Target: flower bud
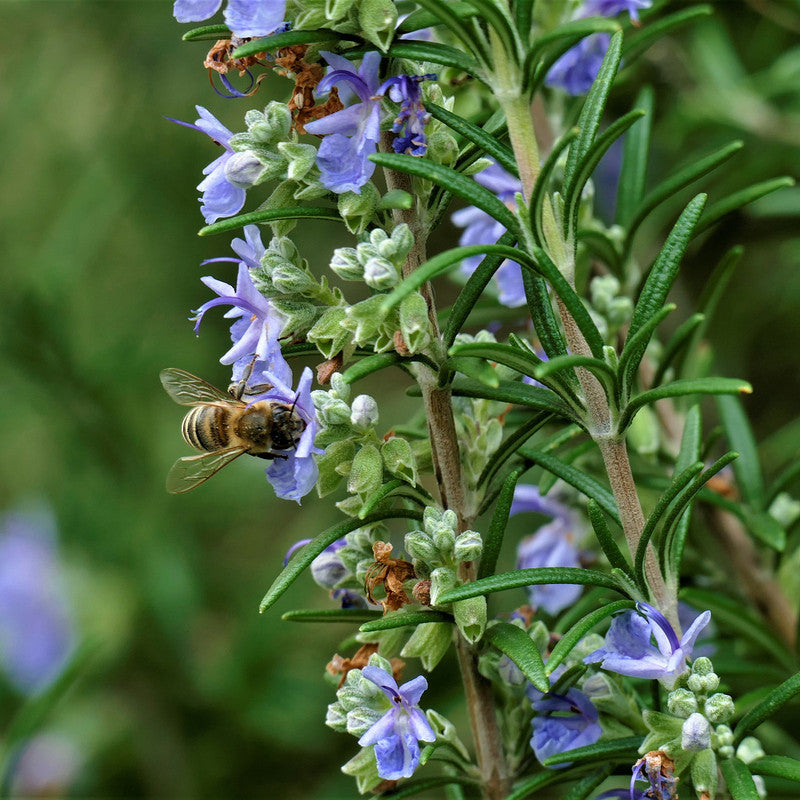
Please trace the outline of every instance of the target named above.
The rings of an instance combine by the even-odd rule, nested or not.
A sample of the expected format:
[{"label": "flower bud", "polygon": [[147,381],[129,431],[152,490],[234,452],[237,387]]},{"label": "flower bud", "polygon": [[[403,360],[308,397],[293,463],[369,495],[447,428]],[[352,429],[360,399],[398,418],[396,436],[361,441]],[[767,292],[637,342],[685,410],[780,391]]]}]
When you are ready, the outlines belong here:
[{"label": "flower bud", "polygon": [[717,752],[720,757],[725,759],[733,757],[734,753],[734,748],[729,745],[717,747]]},{"label": "flower bud", "polygon": [[368,182],[361,187],[359,192],[347,191],[340,194],[338,198],[338,210],[349,231],[355,235],[360,234],[372,219],[380,199],[380,195],[374,184]]},{"label": "flower bud", "polygon": [[310,567],[312,576],[315,582],[324,589],[333,589],[345,578],[350,574],[338,556],[335,550],[326,550],[313,560]]},{"label": "flower bud", "polygon": [[704,712],[709,721],[715,724],[729,722],[733,716],[735,709],[734,702],[729,695],[721,693],[717,693],[706,699],[704,706]]},{"label": "flower bud", "polygon": [[430,536],[424,531],[417,530],[410,532],[405,535],[404,546],[407,554],[413,558],[428,563],[438,560],[439,553]]},{"label": "flower bud", "polygon": [[691,670],[692,674],[707,675],[713,672],[713,665],[710,659],[706,657],[698,657],[692,664]]},{"label": "flower bud", "polygon": [[416,353],[425,348],[430,343],[430,322],[428,316],[428,308],[425,300],[419,292],[413,292],[402,300],[399,308],[400,330],[410,353]]},{"label": "flower bud", "polygon": [[345,280],[354,281],[363,279],[364,275],[364,268],[358,257],[357,249],[346,247],[335,249],[329,265],[332,271]]},{"label": "flower bud", "polygon": [[377,403],[370,395],[363,394],[356,397],[351,404],[351,413],[350,420],[353,426],[365,430],[374,427],[378,420],[379,416]]},{"label": "flower bud", "polygon": [[350,734],[359,737],[372,727],[381,717],[383,712],[365,706],[361,706],[348,712],[346,722],[346,731]]},{"label": "flower bud", "polygon": [[440,524],[433,529],[430,534],[434,545],[439,555],[439,560],[446,563],[451,564],[455,545],[455,535],[452,529],[444,525]]},{"label": "flower bud", "polygon": [[423,512],[423,524],[426,530],[429,530],[430,526],[434,526],[442,521],[442,511],[434,506],[426,506]]},{"label": "flower bud", "polygon": [[345,713],[340,703],[336,702],[329,705],[327,710],[325,724],[338,732],[346,732],[347,728],[346,726],[347,718]]},{"label": "flower bud", "polygon": [[399,282],[399,274],[397,270],[391,262],[382,258],[375,257],[368,259],[364,267],[363,278],[367,285],[378,291],[386,290],[394,287]]},{"label": "flower bud", "polygon": [[398,18],[397,8],[392,0],[361,0],[359,7],[359,24],[366,39],[376,45],[381,51],[386,52],[393,38]]},{"label": "flower bud", "polygon": [[287,172],[288,179],[293,180],[301,180],[309,171],[316,161],[317,149],[311,145],[285,141],[277,143],[277,149],[286,159],[288,163]]},{"label": "flower bud", "polygon": [[450,134],[447,130],[440,128],[427,137],[427,155],[433,162],[445,165],[450,165],[456,160],[459,150],[458,143],[452,134]]},{"label": "flower bud", "polygon": [[384,780],[378,775],[376,759],[373,746],[361,748],[360,752],[341,767],[341,771],[345,774],[355,778],[357,789],[360,795],[364,795],[375,789]]},{"label": "flower bud", "polygon": [[731,729],[728,725],[722,724],[716,726],[712,738],[712,745],[717,749],[724,747],[731,746],[734,741],[734,736]]},{"label": "flower bud", "polygon": [[381,446],[381,454],[386,470],[393,475],[404,480],[413,485],[417,484],[417,468],[414,454],[408,441],[401,437],[391,437]]},{"label": "flower bud", "polygon": [[686,751],[695,752],[710,748],[711,744],[711,728],[707,719],[700,712],[695,712],[688,717],[682,726],[681,735],[681,748]]},{"label": "flower bud", "polygon": [[348,400],[351,392],[351,386],[344,379],[341,373],[336,372],[331,375],[330,382],[330,394],[338,399],[346,401]]},{"label": "flower bud", "polygon": [[776,519],[780,525],[787,529],[791,527],[800,517],[800,502],[793,498],[787,492],[781,492],[775,497],[768,510],[769,515]]},{"label": "flower bud", "polygon": [[314,278],[306,271],[295,266],[288,262],[284,262],[283,264],[273,269],[270,276],[275,287],[279,291],[286,294],[306,294],[318,288],[318,285]]},{"label": "flower bud", "polygon": [[736,757],[748,764],[764,756],[765,752],[759,740],[751,735],[743,739],[736,750]]},{"label": "flower bud", "polygon": [[464,637],[471,644],[475,644],[483,635],[487,620],[487,612],[486,597],[480,596],[453,602],[453,611],[456,624]]},{"label": "flower bud", "polygon": [[713,672],[703,675],[693,674],[688,677],[687,682],[688,688],[693,692],[700,694],[707,694],[716,690],[719,685],[719,677]]},{"label": "flower bud", "polygon": [[476,560],[481,557],[483,545],[481,535],[475,531],[468,530],[460,534],[455,540],[454,551],[453,550],[454,557],[457,562],[464,562]]},{"label": "flower bud", "polygon": [[698,711],[698,705],[697,700],[694,694],[686,689],[677,689],[669,693],[667,701],[668,712],[676,716],[685,719]]},{"label": "flower bud", "polygon": [[432,571],[430,578],[431,580],[431,601],[434,606],[438,604],[438,598],[441,593],[455,587],[457,583],[456,573],[448,567],[438,567]]},{"label": "flower bud", "polygon": [[351,411],[349,405],[343,401],[327,395],[325,400],[316,408],[321,421],[325,426],[341,425],[349,423]]},{"label": "flower bud", "polygon": [[238,188],[248,189],[257,184],[267,170],[259,157],[253,151],[246,151],[233,154],[227,161],[224,168],[226,180]]},{"label": "flower bud", "polygon": [[442,524],[447,526],[453,531],[455,531],[457,527],[458,523],[458,518],[455,512],[451,509],[447,509],[442,513],[441,520]]},{"label": "flower bud", "polygon": [[401,657],[419,657],[425,671],[432,671],[447,651],[452,640],[450,623],[425,623],[417,626],[401,651]]},{"label": "flower bud", "polygon": [[291,112],[285,103],[273,101],[267,105],[263,114],[254,110],[246,113],[245,120],[248,126],[248,131],[253,139],[264,145],[270,145],[287,140],[291,129],[292,121]]}]

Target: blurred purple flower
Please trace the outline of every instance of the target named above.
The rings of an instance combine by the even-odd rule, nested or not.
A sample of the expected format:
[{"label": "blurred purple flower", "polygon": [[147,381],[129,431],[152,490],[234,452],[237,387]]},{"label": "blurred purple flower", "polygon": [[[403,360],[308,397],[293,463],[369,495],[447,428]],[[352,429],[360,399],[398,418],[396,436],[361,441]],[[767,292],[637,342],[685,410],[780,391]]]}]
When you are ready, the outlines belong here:
[{"label": "blurred purple flower", "polygon": [[610,36],[605,33],[598,33],[587,36],[558,59],[553,65],[547,75],[545,82],[547,86],[564,90],[568,94],[575,96],[586,93],[591,87],[597,75],[610,43]]},{"label": "blurred purple flower", "polygon": [[83,759],[79,751],[72,741],[62,736],[54,734],[40,734],[27,742],[18,758],[13,777],[13,797],[66,797],[70,788],[83,764]]},{"label": "blurred purple flower", "polygon": [[652,4],[652,0],[586,0],[581,13],[582,17],[596,16],[613,17],[619,14],[627,11],[633,21],[638,21],[638,11],[641,9],[648,9]]},{"label": "blurred purple flower", "polygon": [[[507,229],[485,212],[473,206],[469,206],[455,212],[451,218],[454,225],[465,228],[459,240],[459,245],[495,244]],[[512,210],[516,209],[515,193],[521,192],[521,181],[507,173],[499,164],[494,163],[474,177],[477,182],[496,194],[498,198]],[[509,307],[518,307],[524,305],[526,300],[522,279],[521,269],[518,263],[506,259],[496,272],[494,278],[498,285],[500,302]],[[484,257],[478,255],[463,260],[461,269],[464,275],[471,275]]]},{"label": "blurred purple flower", "polygon": [[201,106],[195,106],[200,118],[192,124],[169,118],[173,122],[205,133],[216,143],[223,147],[225,152],[203,170],[203,174],[207,176],[196,188],[203,193],[200,199],[202,213],[206,223],[210,224],[220,218],[234,215],[243,207],[246,196],[246,190],[231,183],[226,174],[226,166],[234,155],[229,143],[233,133],[226,128],[209,112]]},{"label": "blurred purple flower", "polygon": [[281,355],[280,359],[276,359],[271,368],[261,371],[260,376],[273,387],[268,391],[253,397],[251,403],[263,400],[276,400],[293,406],[295,411],[306,424],[295,449],[287,452],[287,458],[276,458],[266,469],[267,478],[279,498],[294,500],[300,503],[301,498],[310,492],[316,483],[318,470],[313,454],[324,452],[313,445],[319,427],[313,402],[311,398],[312,372],[309,366],[305,368],[298,382],[296,390],[292,390],[292,377],[291,370]]},{"label": "blurred purple flower", "polygon": [[[283,22],[287,0],[228,0],[224,15],[225,22],[235,36],[246,38],[265,36],[275,31]],[[174,0],[173,14],[178,22],[190,22],[206,20],[217,12],[223,0]]]},{"label": "blurred purple flower", "polygon": [[205,313],[212,307],[230,304],[231,308],[224,316],[235,320],[230,328],[233,345],[220,359],[221,364],[233,365],[233,381],[254,377],[253,383],[263,382],[261,377],[265,371],[274,372],[284,362],[278,338],[284,325],[284,319],[267,298],[253,284],[248,264],[259,263],[264,250],[256,226],[247,226],[250,230],[245,229],[247,241],[235,240],[234,246],[243,259],[239,264],[236,288],[209,276],[202,277],[201,281],[219,296],[209,300],[194,312],[195,330],[197,334]]},{"label": "blurred purple flower", "polygon": [[[577,519],[570,509],[556,500],[541,496],[537,487],[530,485],[518,485],[515,491],[510,513],[535,512],[553,517],[552,522],[540,527],[536,533],[523,539],[517,548],[517,569],[548,567],[580,567],[579,554],[574,542]],[[542,608],[553,616],[576,601],[582,591],[581,585],[565,584],[537,585],[528,587],[529,602],[533,605]]]},{"label": "blurred purple flower", "polygon": [[397,134],[392,147],[396,153],[403,153],[415,156],[424,156],[427,149],[427,140],[424,132],[424,128],[430,117],[423,105],[420,85],[423,80],[437,80],[436,74],[425,74],[412,76],[402,75],[388,79],[379,89],[379,94],[385,94],[387,90],[391,99],[401,106],[399,114],[393,124],[392,131]]},{"label": "blurred purple flower", "polygon": [[679,641],[673,628],[660,611],[640,601],[636,606],[637,612],[629,611],[617,616],[612,622],[605,640],[605,646],[595,651],[583,660],[587,663],[601,662],[601,668],[624,675],[649,679],[658,679],[669,691],[673,688],[679,676],[687,670],[686,660],[691,658],[695,640],[700,632],[710,621],[710,610],[700,614]]},{"label": "blurred purple flower", "polygon": [[320,51],[332,68],[316,89],[318,95],[328,94],[333,86],[337,87],[341,101],[347,103],[355,95],[359,101],[339,111],[309,123],[305,127],[310,134],[325,136],[318,150],[317,163],[321,172],[321,183],[336,194],[348,191],[360,192],[360,188],[369,180],[376,166],[368,157],[375,152],[380,135],[381,109],[380,105],[378,69],[381,57],[379,53],[374,51],[365,54],[358,69],[346,58],[326,51]]},{"label": "blurred purple flower", "polygon": [[[565,695],[549,693],[543,694],[530,684],[526,692],[532,703],[535,715],[532,721],[533,731],[531,746],[537,759],[541,762],[547,758],[579,747],[591,745],[598,741],[603,732],[598,720],[598,712],[585,694],[574,688],[569,689]],[[551,681],[559,671],[556,670],[551,677]],[[569,764],[558,765],[563,768]]]},{"label": "blurred purple flower", "polygon": [[374,745],[379,776],[387,780],[395,780],[412,775],[419,763],[420,751],[418,741],[435,742],[436,735],[418,705],[422,694],[427,688],[427,681],[422,675],[399,686],[391,675],[381,668],[370,665],[363,668],[362,675],[380,688],[392,703],[392,707],[360,737],[358,744],[363,747]]},{"label": "blurred purple flower", "polygon": [[62,670],[74,643],[74,634],[56,552],[56,536],[55,523],[49,511],[42,510],[36,513],[9,513],[0,524],[0,664],[11,682],[20,692],[33,693],[46,687]]}]

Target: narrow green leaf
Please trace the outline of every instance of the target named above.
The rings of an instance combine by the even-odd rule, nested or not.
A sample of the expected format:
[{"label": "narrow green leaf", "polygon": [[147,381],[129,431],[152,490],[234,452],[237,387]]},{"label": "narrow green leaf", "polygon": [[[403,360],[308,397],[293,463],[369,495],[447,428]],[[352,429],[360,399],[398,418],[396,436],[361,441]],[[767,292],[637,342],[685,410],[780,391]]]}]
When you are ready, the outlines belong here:
[{"label": "narrow green leaf", "polygon": [[533,20],[533,2],[518,2],[513,4],[514,23],[521,37],[523,46],[527,46],[529,42],[531,29]]},{"label": "narrow green leaf", "polygon": [[654,108],[654,95],[652,87],[646,86],[638,94],[634,107],[645,112],[644,117],[630,129],[624,140],[622,162],[618,186],[615,213],[615,221],[624,227],[630,222],[644,195],[646,182],[651,130]]},{"label": "narrow green leaf", "polygon": [[357,36],[345,34],[331,30],[306,30],[300,31],[292,30],[264,37],[253,39],[240,45],[231,55],[235,58],[247,58],[263,52],[273,53],[281,48],[299,45],[307,45],[342,40],[359,41]]},{"label": "narrow green leaf", "polygon": [[618,243],[603,231],[592,228],[578,228],[576,236],[578,242],[584,244],[593,256],[604,263],[617,278],[623,278],[621,260],[621,255],[618,248]]},{"label": "narrow green leaf", "polygon": [[506,53],[506,57],[512,60],[521,58],[519,39],[516,34],[513,21],[508,14],[508,10],[504,4],[495,3],[491,0],[465,0],[475,8],[479,15],[495,32],[502,42]]},{"label": "narrow green leaf", "polygon": [[585,616],[569,629],[556,644],[547,660],[546,669],[547,675],[551,675],[554,671],[565,659],[577,644],[598,624],[607,618],[620,611],[635,608],[635,603],[631,600],[620,600],[609,604]]},{"label": "narrow green leaf", "polygon": [[236,230],[246,225],[253,224],[269,223],[287,219],[310,219],[327,220],[341,222],[341,218],[336,210],[313,207],[296,206],[276,209],[267,209],[243,214],[213,223],[202,228],[198,232],[198,236],[206,236]]},{"label": "narrow green leaf", "polygon": [[686,414],[679,452],[675,464],[675,472],[679,473],[701,459],[702,435],[702,415],[699,405],[693,405]]},{"label": "narrow green leaf", "polygon": [[522,456],[556,475],[565,482],[579,490],[589,498],[594,500],[610,517],[620,524],[619,513],[613,495],[596,480],[572,465],[566,464],[555,456],[532,448],[520,448],[519,452]]},{"label": "narrow green leaf", "polygon": [[719,759],[719,766],[730,796],[732,800],[759,800],[759,795],[751,774],[746,763],[735,757],[724,759]]},{"label": "narrow green leaf", "polygon": [[697,5],[656,20],[647,20],[647,24],[628,38],[623,49],[623,56],[627,65],[637,58],[659,39],[685,25],[698,20],[713,13],[712,7],[708,5]]},{"label": "narrow green leaf", "polygon": [[396,40],[390,48],[388,55],[409,60],[430,62],[462,70],[472,76],[480,78],[481,72],[478,62],[467,53],[463,51],[442,43],[407,40]]},{"label": "narrow green leaf", "polygon": [[661,384],[667,371],[685,348],[689,347],[697,330],[705,321],[705,315],[697,312],[679,326],[664,347],[659,361],[657,370],[651,385],[656,386]]},{"label": "narrow green leaf", "polygon": [[[520,405],[556,414],[560,417],[573,420],[575,413],[550,390],[527,385],[516,381],[500,381],[498,388],[492,388],[471,379],[457,379],[452,386],[452,395],[459,396],[481,398]],[[417,396],[417,391],[413,386],[409,393],[413,396]]]},{"label": "narrow green leaf", "polygon": [[612,568],[619,569],[632,578],[633,574],[631,567],[616,542],[607,525],[601,509],[595,500],[589,498],[588,505],[588,511],[591,523],[598,541]]},{"label": "narrow green leaf", "polygon": [[356,608],[347,609],[335,608],[333,609],[299,609],[286,612],[280,617],[284,621],[322,623],[336,622],[341,623],[359,623],[371,621],[380,618],[382,611]]},{"label": "narrow green leaf", "polygon": [[480,31],[474,26],[470,26],[464,22],[466,15],[460,11],[460,6],[465,6],[473,12],[477,11],[467,3],[461,3],[458,8],[452,3],[443,3],[439,0],[417,0],[418,5],[427,11],[442,24],[462,42],[472,54],[488,65],[492,64],[488,44]]},{"label": "narrow green leaf", "polygon": [[478,487],[482,486],[493,478],[499,467],[507,463],[518,448],[524,445],[526,441],[552,419],[552,415],[545,411],[534,416],[506,438],[495,453],[491,456],[478,480]]},{"label": "narrow green leaf", "polygon": [[530,225],[535,234],[537,243],[544,247],[545,239],[543,229],[542,215],[543,203],[548,194],[549,181],[564,151],[577,138],[579,131],[578,127],[573,127],[562,135],[560,139],[554,144],[552,150],[543,164],[534,186],[529,202]]},{"label": "narrow green leaf", "polygon": [[505,800],[525,800],[540,790],[547,786],[561,781],[564,775],[555,770],[548,771],[540,772],[518,783],[510,794],[506,796]]},{"label": "narrow green leaf", "polygon": [[391,366],[402,366],[415,361],[426,364],[435,371],[438,369],[437,365],[426,356],[419,354],[408,357],[401,356],[395,352],[388,352],[368,356],[359,360],[345,371],[342,376],[346,384],[353,384],[373,373]]},{"label": "narrow green leaf", "polygon": [[635,382],[639,367],[648,345],[657,328],[666,317],[676,308],[675,304],[669,303],[649,317],[633,335],[628,337],[619,359],[618,373],[620,377],[619,388],[621,400],[629,396],[631,389]]},{"label": "narrow green leaf", "polygon": [[473,342],[453,345],[448,352],[452,356],[467,356],[486,359],[505,365],[523,374],[532,377],[537,367],[543,363],[534,353],[527,349],[523,350],[519,348],[506,344],[490,342]]},{"label": "narrow green leaf", "polygon": [[618,582],[611,576],[599,571],[575,567],[547,567],[516,570],[511,572],[501,573],[448,590],[440,595],[439,602],[444,604],[515,588],[522,588],[532,585],[569,584],[599,586],[621,592]]},{"label": "narrow green leaf", "polygon": [[767,755],[760,758],[748,765],[754,774],[758,774],[764,776],[780,778],[796,782],[800,782],[800,761],[793,758],[782,756],[771,756]]},{"label": "narrow green leaf", "polygon": [[[620,24],[612,19],[595,17],[574,20],[558,26],[557,28],[547,33],[537,36],[529,54],[529,61],[534,62],[540,57],[542,53],[553,45],[562,43],[567,40],[571,42],[566,49],[572,46],[572,40],[577,38],[579,40],[592,34],[601,32],[613,34],[620,31]],[[529,5],[523,2],[518,5]]]},{"label": "narrow green leaf", "polygon": [[715,492],[703,488],[699,494],[699,498],[705,502],[715,505],[736,516],[753,536],[763,543],[779,552],[783,550],[786,544],[786,533],[782,526],[767,512],[756,512],[741,503],[734,502]]},{"label": "narrow green leaf", "polygon": [[617,373],[603,360],[586,356],[574,355],[566,355],[556,357],[542,363],[535,368],[533,377],[545,383],[547,378],[564,370],[572,370],[576,368],[583,368],[592,373],[602,384],[609,398],[615,398]]},{"label": "narrow green leaf", "polygon": [[388,519],[410,519],[421,521],[422,517],[421,511],[400,508],[373,514],[363,519],[348,519],[333,526],[320,533],[306,545],[293,557],[276,578],[259,606],[259,612],[263,613],[274,604],[297,578],[325,548],[346,534],[358,528]]},{"label": "narrow green leaf", "polygon": [[699,234],[714,224],[722,217],[780,189],[793,186],[795,182],[793,178],[785,176],[758,183],[732,194],[708,207],[696,229],[695,235]]},{"label": "narrow green leaf", "polygon": [[378,619],[371,620],[361,625],[359,629],[362,632],[373,632],[420,625],[430,623],[453,623],[453,616],[444,612],[432,610],[428,611],[410,612],[401,610],[384,615]]},{"label": "narrow green leaf", "polygon": [[800,476],[800,453],[798,453],[786,467],[785,466],[776,477],[771,486],[766,501],[768,507],[780,493],[785,490]]},{"label": "narrow green leaf", "polygon": [[615,763],[634,763],[638,757],[638,749],[642,742],[642,736],[635,736],[599,742],[595,744],[569,750],[550,756],[543,761],[543,766],[552,766],[565,763],[578,764],[594,763],[600,761],[611,761]]},{"label": "narrow green leaf", "polygon": [[447,359],[442,366],[442,370],[448,373],[452,372],[459,372],[468,377],[476,380],[492,388],[498,388],[500,380],[496,372],[488,362],[481,358],[462,356],[455,356]]},{"label": "narrow green leaf", "polygon": [[487,155],[495,160],[504,169],[518,178],[518,170],[515,158],[510,148],[500,142],[495,136],[488,134],[480,127],[434,103],[426,103],[425,107],[435,119],[439,120],[471,142],[481,148]]},{"label": "narrow green leaf", "polygon": [[528,680],[540,691],[544,693],[549,691],[551,685],[545,672],[545,666],[540,652],[526,631],[515,625],[505,622],[499,622],[486,628],[484,636],[496,649],[508,656],[511,660],[523,673]]},{"label": "narrow green leaf", "polygon": [[[502,253],[487,254],[466,282],[451,309],[442,334],[443,342],[446,349],[450,348],[454,341],[489,282],[506,258]],[[505,232],[500,238],[496,244],[506,247],[512,247],[516,240],[511,232]]]},{"label": "narrow green leaf", "polygon": [[452,785],[466,786],[475,789],[479,787],[478,781],[459,775],[443,775],[429,778],[414,778],[403,781],[400,787],[390,793],[392,794],[381,796],[395,800],[402,800],[424,792]]},{"label": "narrow green leaf", "polygon": [[651,317],[662,309],[677,274],[681,260],[690,240],[695,226],[702,212],[707,197],[701,194],[694,198],[683,211],[669,235],[650,270],[635,306],[628,334],[625,341],[626,346]]},{"label": "narrow green leaf", "polygon": [[710,378],[688,379],[676,381],[638,395],[631,399],[622,415],[620,422],[620,430],[627,428],[636,412],[645,405],[653,403],[661,399],[686,395],[750,394],[753,390],[749,383],[736,379],[717,377]]},{"label": "narrow green leaf", "polygon": [[[584,455],[592,451],[595,451],[597,446],[593,440],[587,438],[570,448],[566,450],[559,452],[558,457],[564,463],[569,465],[573,464]],[[541,475],[538,481],[538,486],[541,494],[545,494],[549,492],[559,479],[552,473],[544,471]]]},{"label": "narrow green leaf", "polygon": [[594,792],[609,776],[612,768],[608,765],[600,768],[582,778],[570,788],[568,792],[563,795],[563,800],[587,800]]},{"label": "narrow green leaf", "polygon": [[519,478],[525,469],[518,468],[510,473],[505,480],[497,500],[491,522],[483,543],[483,550],[476,578],[481,579],[494,574],[509,518],[511,506],[513,502],[515,489]]},{"label": "narrow green leaf", "polygon": [[231,33],[228,27],[223,24],[216,24],[214,25],[207,25],[198,27],[188,31],[182,35],[182,40],[186,42],[205,40],[214,40],[230,38]]},{"label": "narrow green leaf", "polygon": [[620,64],[623,36],[619,31],[612,36],[607,52],[595,80],[586,98],[577,123],[580,133],[570,147],[564,173],[564,186],[573,185],[575,175],[595,140],[606,103]]},{"label": "narrow green leaf", "polygon": [[740,457],[733,467],[738,486],[746,503],[757,511],[763,511],[765,507],[765,490],[755,438],[741,402],[737,397],[724,396],[716,398],[717,405],[727,438],[732,448],[739,452]]},{"label": "narrow green leaf", "polygon": [[798,669],[798,662],[779,638],[764,626],[763,621],[743,605],[741,601],[732,599],[717,591],[694,588],[684,588],[678,595],[696,609],[711,610],[713,619],[718,626],[732,630],[744,639],[750,641],[759,653],[767,653],[785,669],[792,672]]},{"label": "narrow green leaf", "polygon": [[654,188],[642,201],[627,230],[626,249],[630,250],[632,240],[639,227],[652,211],[665,201],[671,198],[680,191],[715,169],[727,161],[741,149],[744,144],[740,141],[736,141],[680,170]]},{"label": "narrow green leaf", "polygon": [[644,571],[644,564],[647,548],[658,524],[666,510],[681,493],[703,469],[703,462],[698,462],[685,469],[676,476],[668,488],[660,497],[645,524],[637,548],[634,561],[634,573],[638,586],[645,592],[647,588]]},{"label": "narrow green leaf", "polygon": [[363,519],[371,513],[380,502],[399,488],[404,485],[404,481],[400,479],[395,479],[382,485],[379,489],[366,499],[358,515],[359,519]]},{"label": "narrow green leaf", "polygon": [[535,330],[543,349],[549,358],[567,354],[567,347],[552,306],[546,283],[540,276],[532,274],[526,270],[522,270],[522,275],[528,308]]},{"label": "narrow green leaf", "polygon": [[515,216],[498,197],[475,181],[449,168],[431,161],[404,154],[390,153],[374,153],[369,159],[380,166],[406,173],[428,180],[442,187],[452,194],[462,198],[471,204],[484,211],[510,231],[519,233],[519,225]]},{"label": "narrow green leaf", "polygon": [[[408,15],[397,27],[397,33],[400,35],[414,32],[420,30],[438,25],[441,21],[439,17],[429,11],[423,9],[419,9]],[[477,11],[469,3],[452,0],[448,4],[451,10],[463,19],[470,18],[477,15]]]}]

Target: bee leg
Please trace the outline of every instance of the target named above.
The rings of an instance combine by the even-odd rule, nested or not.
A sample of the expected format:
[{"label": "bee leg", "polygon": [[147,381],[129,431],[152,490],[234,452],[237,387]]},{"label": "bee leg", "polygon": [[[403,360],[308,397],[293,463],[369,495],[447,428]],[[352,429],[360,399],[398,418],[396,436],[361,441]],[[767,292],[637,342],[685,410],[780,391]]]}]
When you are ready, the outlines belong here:
[{"label": "bee leg", "polygon": [[287,460],[289,457],[287,454],[278,452],[266,452],[264,453],[251,453],[251,455],[268,460],[281,459]]}]

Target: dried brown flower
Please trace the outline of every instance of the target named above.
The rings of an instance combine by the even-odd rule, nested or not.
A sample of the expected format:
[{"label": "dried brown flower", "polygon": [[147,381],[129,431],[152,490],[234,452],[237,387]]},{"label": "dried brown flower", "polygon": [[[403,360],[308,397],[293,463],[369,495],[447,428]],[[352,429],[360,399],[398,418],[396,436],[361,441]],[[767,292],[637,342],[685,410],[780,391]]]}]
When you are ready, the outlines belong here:
[{"label": "dried brown flower", "polygon": [[[404,605],[412,603],[402,587],[405,582],[416,577],[413,565],[407,561],[391,558],[392,544],[378,541],[373,544],[373,553],[376,560],[370,567],[367,573],[365,581],[365,588],[368,600],[373,603],[381,603],[385,613],[390,610],[398,610]],[[380,601],[375,599],[373,593],[375,588],[380,585],[384,586],[386,597]]]}]

